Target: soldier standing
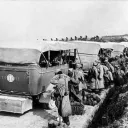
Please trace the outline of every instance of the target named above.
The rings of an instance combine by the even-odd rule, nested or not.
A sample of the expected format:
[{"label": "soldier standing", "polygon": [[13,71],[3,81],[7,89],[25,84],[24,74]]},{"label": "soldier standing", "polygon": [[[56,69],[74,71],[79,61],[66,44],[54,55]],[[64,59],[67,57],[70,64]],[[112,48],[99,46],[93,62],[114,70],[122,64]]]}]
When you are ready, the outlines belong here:
[{"label": "soldier standing", "polygon": [[105,88],[104,85],[104,72],[103,67],[100,63],[100,61],[97,61],[98,65],[96,66],[98,71],[98,82],[99,86],[98,84],[98,89],[101,90]]},{"label": "soldier standing", "polygon": [[69,117],[67,116],[68,117],[63,117],[62,112],[62,103],[64,96],[65,96],[69,95],[68,86],[69,77],[67,75],[63,74],[61,70],[57,70],[54,77],[52,78],[51,83],[57,86],[55,86],[55,92],[54,90],[53,96],[55,99],[55,103],[58,109],[59,122],[61,125],[61,116],[65,124],[66,123],[68,125],[70,125]]}]

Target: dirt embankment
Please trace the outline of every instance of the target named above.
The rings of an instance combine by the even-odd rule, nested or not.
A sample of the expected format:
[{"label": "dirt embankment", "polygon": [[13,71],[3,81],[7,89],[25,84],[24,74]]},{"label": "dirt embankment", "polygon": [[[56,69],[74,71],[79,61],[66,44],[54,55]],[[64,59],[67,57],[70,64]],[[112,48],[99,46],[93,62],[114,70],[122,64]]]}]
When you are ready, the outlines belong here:
[{"label": "dirt embankment", "polygon": [[97,126],[95,127],[100,128],[128,128],[128,86],[124,86],[122,87],[121,87],[116,90],[113,95],[109,101],[110,101],[104,110],[103,113],[102,117],[97,121]]}]

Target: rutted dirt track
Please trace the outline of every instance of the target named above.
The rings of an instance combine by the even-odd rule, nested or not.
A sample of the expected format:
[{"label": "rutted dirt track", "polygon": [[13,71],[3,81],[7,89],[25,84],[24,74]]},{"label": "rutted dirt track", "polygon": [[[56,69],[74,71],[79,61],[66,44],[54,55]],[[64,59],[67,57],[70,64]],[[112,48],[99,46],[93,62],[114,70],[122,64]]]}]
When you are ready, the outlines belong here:
[{"label": "rutted dirt track", "polygon": [[[54,118],[55,120],[54,112],[53,112],[52,111],[50,115],[49,111],[44,110],[40,109],[35,109],[30,111],[29,111],[22,115],[9,113],[1,112],[0,113],[0,128],[47,128],[47,124],[48,120]],[[53,114],[52,116],[52,112]]]},{"label": "rutted dirt track", "polygon": [[[0,113],[0,128],[47,128],[48,124],[48,120],[52,119],[56,120],[57,118],[57,113],[55,109],[54,111],[48,110],[39,109],[36,109],[29,111],[22,115],[9,113],[1,112]],[[82,116],[80,115],[70,116],[70,124],[71,122],[70,128],[82,128],[83,123],[84,125],[85,120],[89,114],[92,109],[91,105],[90,107],[89,105],[86,109],[86,114],[82,115]]]},{"label": "rutted dirt track", "polygon": [[[0,128],[47,128],[48,122],[48,120],[52,119],[56,120],[57,116],[57,110],[45,110],[40,108],[36,108],[30,111],[29,111],[22,115],[10,113],[0,112]],[[78,115],[70,116],[70,128],[82,128],[83,126],[87,128],[87,127],[89,123],[92,119],[95,113],[95,109],[96,111],[99,107],[99,104],[98,106],[96,105],[95,107],[86,105],[84,108],[85,112],[83,115]],[[107,90],[102,93],[101,92],[101,96],[102,102],[106,96],[107,93],[106,92]]]}]

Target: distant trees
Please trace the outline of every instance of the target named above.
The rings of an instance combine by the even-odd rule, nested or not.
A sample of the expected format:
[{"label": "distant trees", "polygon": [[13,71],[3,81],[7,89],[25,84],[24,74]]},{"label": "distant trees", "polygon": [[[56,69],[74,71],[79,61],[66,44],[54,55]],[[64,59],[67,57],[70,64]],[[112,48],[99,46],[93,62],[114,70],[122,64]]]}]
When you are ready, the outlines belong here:
[{"label": "distant trees", "polygon": [[68,41],[68,37],[66,37],[66,41]]},{"label": "distant trees", "polygon": [[[84,41],[88,40],[88,38],[86,34],[85,36],[81,36],[79,37],[75,36],[74,38],[72,37],[60,38],[62,39],[57,38],[53,39],[54,38],[49,39],[52,41],[70,41],[79,40]],[[43,41],[46,41],[48,39],[43,39]]]},{"label": "distant trees", "polygon": [[75,40],[77,40],[77,37],[75,35]]},{"label": "distant trees", "polygon": [[114,36],[105,36],[101,37],[101,40],[105,42],[128,42],[128,40],[126,36],[124,35],[116,35]]},{"label": "distant trees", "polygon": [[57,37],[55,41],[58,41],[58,39]]},{"label": "distant trees", "polygon": [[[98,35],[97,35],[93,37],[92,37],[89,39],[87,35],[83,36],[78,36],[80,37],[74,36],[74,38],[72,37],[67,37],[59,39],[60,38],[54,38],[56,39],[51,38],[51,41],[75,41],[76,40],[85,41],[89,40],[87,41],[99,41],[100,43],[101,39]],[[43,39],[43,41],[46,41],[48,39]]]},{"label": "distant trees", "polygon": [[64,38],[62,38],[61,41],[64,41]]},{"label": "distant trees", "polygon": [[47,39],[43,39],[43,41],[47,41]]},{"label": "distant trees", "polygon": [[[88,37],[87,35],[83,36],[79,36],[69,37],[62,38],[58,39],[60,38],[54,38],[56,39],[51,38],[51,41],[73,41],[77,40],[82,41],[89,41],[104,42],[122,42],[123,41],[128,42],[128,35],[126,34],[127,35],[122,35],[108,36],[104,36],[100,37],[97,35],[93,37],[89,38]],[[43,39],[43,41],[47,41],[47,39]],[[38,38],[37,40],[39,40]]]},{"label": "distant trees", "polygon": [[101,41],[99,36],[97,36],[99,35],[95,36],[91,38],[90,37],[90,41],[95,41],[100,42]]}]

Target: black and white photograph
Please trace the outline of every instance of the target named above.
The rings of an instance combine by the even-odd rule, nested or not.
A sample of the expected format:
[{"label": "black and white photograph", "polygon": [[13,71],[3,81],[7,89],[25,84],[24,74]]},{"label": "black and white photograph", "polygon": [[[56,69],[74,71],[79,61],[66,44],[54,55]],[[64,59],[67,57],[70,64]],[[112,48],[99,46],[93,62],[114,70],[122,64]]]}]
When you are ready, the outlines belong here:
[{"label": "black and white photograph", "polygon": [[128,0],[5,0],[0,0],[0,128],[128,128]]}]

